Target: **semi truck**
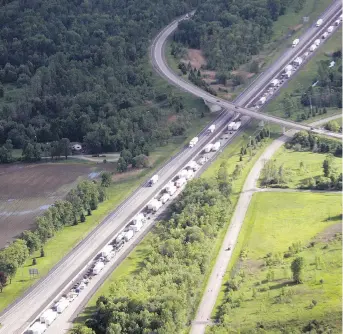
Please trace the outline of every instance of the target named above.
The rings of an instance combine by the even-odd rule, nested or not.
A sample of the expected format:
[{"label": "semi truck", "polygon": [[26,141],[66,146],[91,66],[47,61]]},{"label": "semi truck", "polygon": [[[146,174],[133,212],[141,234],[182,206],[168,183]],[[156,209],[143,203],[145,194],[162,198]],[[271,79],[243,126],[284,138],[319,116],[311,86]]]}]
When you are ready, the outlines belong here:
[{"label": "semi truck", "polygon": [[324,39],[328,36],[328,32],[324,32],[322,36],[322,39]]},{"label": "semi truck", "polygon": [[193,176],[194,174],[193,170],[188,170],[186,176],[185,175],[186,180],[190,180]]},{"label": "semi truck", "polygon": [[220,141],[216,141],[218,142],[215,142],[213,146],[212,151],[218,151],[220,147],[221,143],[220,145]]},{"label": "semi truck", "polygon": [[195,161],[191,161],[187,166],[186,169],[190,170],[188,169],[190,169],[194,171],[197,171],[199,167],[197,163]]},{"label": "semi truck", "polygon": [[186,178],[182,178],[178,179],[175,183],[175,185],[178,189],[179,188],[184,185],[187,181]]},{"label": "semi truck", "polygon": [[125,234],[126,233],[122,232],[120,233],[119,233],[115,240],[116,243],[118,243],[122,240],[124,239]]},{"label": "semi truck", "polygon": [[166,189],[166,192],[171,196],[176,192],[177,188],[176,189],[175,185],[170,185],[172,186],[168,186]]},{"label": "semi truck", "polygon": [[41,323],[37,321],[28,329],[26,333],[29,334],[41,334],[45,332],[47,328],[46,324]]},{"label": "semi truck", "polygon": [[131,225],[131,229],[135,232],[137,232],[141,229],[143,225],[142,221],[137,221],[136,223]]},{"label": "semi truck", "polygon": [[69,300],[68,300],[64,298],[65,299],[61,299],[61,301],[57,303],[56,309],[57,313],[61,314],[69,305]]},{"label": "semi truck", "polygon": [[294,40],[292,44],[292,47],[294,47],[298,45],[300,40],[298,38]]},{"label": "semi truck", "polygon": [[321,41],[319,40],[321,39],[316,39],[314,42],[315,45],[318,46],[319,46]]},{"label": "semi truck", "polygon": [[285,74],[286,72],[291,71],[293,70],[293,66],[291,64],[287,65],[284,69]]},{"label": "semi truck", "polygon": [[331,33],[334,29],[334,26],[329,26],[327,30],[329,32],[327,33]]},{"label": "semi truck", "polygon": [[161,204],[165,204],[170,198],[170,195],[168,193],[164,193],[166,194],[163,194],[161,198],[160,197],[160,201],[163,203]]},{"label": "semi truck", "polygon": [[211,151],[213,145],[210,143],[206,145],[204,149],[204,152],[207,153]]},{"label": "semi truck", "polygon": [[257,102],[257,105],[263,105],[266,101],[266,97],[265,96],[261,97]]},{"label": "semi truck", "polygon": [[314,44],[311,45],[309,50],[311,51],[309,52],[314,52],[316,50],[317,46]]},{"label": "semi truck", "polygon": [[140,213],[133,218],[133,222],[135,225],[138,221],[142,221],[140,222],[145,223],[146,219],[143,213]]},{"label": "semi truck", "polygon": [[132,229],[131,229],[127,231],[126,231],[124,236],[124,240],[127,242],[133,237],[134,233]]},{"label": "semi truck", "polygon": [[57,315],[57,313],[51,309],[48,309],[42,313],[40,317],[40,321],[41,323],[45,323],[48,326],[56,319]]},{"label": "semi truck", "polygon": [[159,177],[156,173],[155,175],[152,175],[154,176],[150,179],[149,184],[151,186],[156,183],[158,182]]},{"label": "semi truck", "polygon": [[235,122],[230,122],[228,125],[228,129],[229,131],[232,130],[233,126],[234,126]]},{"label": "semi truck", "polygon": [[104,267],[104,265],[105,267],[104,262],[100,261],[96,263],[93,269],[93,275],[98,275]]},{"label": "semi truck", "polygon": [[270,82],[270,86],[272,87],[276,87],[279,86],[280,82],[278,79],[274,79]]},{"label": "semi truck", "polygon": [[241,122],[236,122],[233,128],[233,130],[236,130],[234,131],[238,130],[241,125]]},{"label": "semi truck", "polygon": [[208,132],[210,133],[213,133],[216,127],[215,124],[213,124],[208,128]]},{"label": "semi truck", "polygon": [[296,57],[298,58],[295,58],[293,62],[296,66],[300,66],[302,64],[303,60],[301,57]]},{"label": "semi truck", "polygon": [[194,147],[197,143],[198,141],[198,137],[195,137],[190,141],[189,146],[190,148]]},{"label": "semi truck", "polygon": [[162,203],[156,199],[153,199],[148,205],[148,209],[153,211],[156,212],[162,207]]},{"label": "semi truck", "polygon": [[101,253],[100,253],[102,257],[106,257],[109,256],[109,255],[112,251],[113,250],[113,246],[112,245],[108,245],[106,246],[102,249]]},{"label": "semi truck", "polygon": [[286,78],[290,78],[292,74],[292,71],[287,71],[286,73],[285,71],[284,77]]},{"label": "semi truck", "polygon": [[316,23],[316,27],[318,27],[322,25],[323,21],[323,19],[319,19]]}]

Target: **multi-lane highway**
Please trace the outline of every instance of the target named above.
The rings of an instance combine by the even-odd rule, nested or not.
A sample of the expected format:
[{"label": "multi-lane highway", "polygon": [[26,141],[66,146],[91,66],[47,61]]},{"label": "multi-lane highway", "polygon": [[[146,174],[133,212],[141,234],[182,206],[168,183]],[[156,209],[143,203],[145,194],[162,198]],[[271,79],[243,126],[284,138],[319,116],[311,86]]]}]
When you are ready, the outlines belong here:
[{"label": "multi-lane highway", "polygon": [[304,35],[300,37],[300,42],[298,47],[289,49],[261,76],[256,81],[252,86],[233,103],[217,97],[207,92],[178,76],[171,70],[166,61],[165,54],[165,46],[169,37],[177,28],[179,20],[175,20],[163,30],[160,33],[154,41],[151,50],[151,57],[155,68],[159,74],[171,83],[192,94],[204,99],[209,102],[220,106],[225,109],[238,112],[254,118],[279,124],[284,127],[316,132],[322,134],[332,137],[341,139],[343,135],[314,128],[308,125],[302,124],[261,113],[243,106],[249,106],[250,103],[257,98],[258,94],[266,88],[269,84],[270,80],[301,52],[312,43],[314,39],[320,37],[323,32],[327,27],[329,23],[334,22],[342,12],[341,1],[334,1],[332,5],[328,8],[322,16],[324,20],[325,24],[319,28],[311,27]]},{"label": "multi-lane highway", "polygon": [[[209,101],[230,108],[223,111],[213,123],[216,124],[216,132],[211,135],[206,135],[208,127],[199,134],[199,141],[194,148],[183,148],[177,155],[173,157],[157,172],[161,178],[156,186],[150,188],[143,184],[89,235],[81,242],[59,263],[52,269],[48,275],[31,288],[18,300],[0,314],[0,321],[2,325],[0,333],[22,333],[45,307],[49,304],[72,283],[72,279],[78,275],[87,264],[92,260],[102,247],[112,239],[131,219],[139,211],[172,179],[174,175],[208,143],[221,131],[233,116],[233,110],[237,113],[232,104],[205,93],[190,84],[185,82],[187,90],[194,94],[193,89],[196,89],[196,95],[204,97]],[[153,43],[153,57],[156,67],[156,52],[160,54],[161,64],[165,66],[162,53],[165,40],[177,25],[177,21],[173,21],[174,27],[165,35],[166,28]],[[262,76],[248,89],[249,93],[256,88],[260,89],[267,84],[268,80]],[[254,92],[246,98],[244,93],[239,97],[240,105],[245,105],[254,98]],[[257,113],[244,108],[243,112],[255,117]],[[179,79],[166,66],[166,72],[173,78]],[[287,122],[286,126],[293,127],[293,123]],[[275,121],[274,117],[271,121]]]}]

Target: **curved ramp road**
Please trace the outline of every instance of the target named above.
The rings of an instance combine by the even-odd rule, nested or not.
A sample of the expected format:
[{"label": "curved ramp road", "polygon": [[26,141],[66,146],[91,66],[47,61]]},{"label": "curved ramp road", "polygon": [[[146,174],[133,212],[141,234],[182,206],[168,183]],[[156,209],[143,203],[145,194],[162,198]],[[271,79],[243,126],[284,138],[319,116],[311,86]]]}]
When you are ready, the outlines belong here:
[{"label": "curved ramp road", "polygon": [[[223,278],[232,256],[235,245],[236,245],[241,228],[252,197],[255,192],[262,190],[257,188],[257,183],[261,171],[266,161],[269,160],[282,145],[293,137],[295,130],[289,130],[287,133],[274,141],[266,149],[256,162],[249,174],[245,182],[238,202],[228,230],[226,234],[215,264],[210,277],[195,318],[192,324],[190,334],[201,334],[205,333],[206,325],[210,323],[211,315],[223,283]],[[340,118],[341,114],[321,120],[310,124],[314,126],[322,124],[336,118]],[[229,244],[231,249],[227,251]]]},{"label": "curved ramp road", "polygon": [[310,41],[315,37],[322,34],[322,32],[333,19],[337,19],[341,11],[341,1],[335,1],[324,13],[322,17],[327,21],[324,26],[316,29],[312,26],[300,39],[299,47],[289,49],[262,75],[248,89],[247,96],[245,93],[238,98],[236,104],[227,101],[210,94],[200,88],[181,78],[172,71],[167,64],[165,57],[165,46],[168,38],[177,28],[180,19],[174,21],[163,30],[160,33],[153,42],[151,50],[151,56],[153,64],[158,73],[174,85],[211,103],[216,104],[225,109],[241,113],[254,118],[279,124],[285,127],[294,129],[311,131],[332,137],[341,139],[342,135],[336,133],[313,128],[309,125],[301,124],[291,121],[261,113],[241,106],[250,102],[252,98],[257,98],[256,94],[266,87],[273,76],[277,74],[284,66],[294,59],[299,52],[309,45]]}]

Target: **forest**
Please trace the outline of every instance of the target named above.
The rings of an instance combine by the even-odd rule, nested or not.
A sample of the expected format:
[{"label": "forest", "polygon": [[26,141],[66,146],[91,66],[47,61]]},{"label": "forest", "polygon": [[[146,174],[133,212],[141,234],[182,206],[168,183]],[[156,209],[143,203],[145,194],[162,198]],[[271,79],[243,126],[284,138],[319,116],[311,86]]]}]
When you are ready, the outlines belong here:
[{"label": "forest", "polygon": [[287,10],[300,11],[303,7],[306,0],[249,0],[243,1],[225,0],[207,0],[200,5],[195,13],[192,20],[183,21],[179,23],[179,28],[175,35],[175,41],[191,48],[201,49],[206,57],[208,69],[215,69],[223,74],[236,69],[242,64],[246,63],[250,60],[252,56],[257,54],[262,50],[264,45],[269,41],[272,35],[272,29],[273,21],[277,21],[279,16],[284,15]]},{"label": "forest", "polygon": [[[165,1],[132,0],[123,2],[114,0],[98,1],[62,0],[58,2],[46,0],[16,0],[5,3],[0,9],[0,20],[2,28],[0,32],[0,145],[6,145],[3,155],[13,148],[24,148],[29,144],[59,142],[63,137],[72,142],[83,142],[90,152],[115,151],[130,150],[133,157],[148,153],[154,145],[158,145],[174,134],[184,131],[184,127],[178,125],[192,113],[185,109],[181,98],[165,91],[154,80],[152,70],[148,62],[148,49],[151,38],[165,25],[177,16],[183,14],[198,5],[199,0]],[[176,114],[175,122],[167,123],[167,113]]]}]

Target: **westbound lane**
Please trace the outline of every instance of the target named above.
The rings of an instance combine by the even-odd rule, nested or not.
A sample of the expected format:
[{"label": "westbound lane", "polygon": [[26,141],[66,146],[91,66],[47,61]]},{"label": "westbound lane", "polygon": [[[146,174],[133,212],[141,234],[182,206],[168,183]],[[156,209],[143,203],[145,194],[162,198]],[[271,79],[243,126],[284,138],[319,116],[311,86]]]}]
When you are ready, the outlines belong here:
[{"label": "westbound lane", "polygon": [[[310,131],[341,139],[343,135],[327,131],[316,129],[308,125],[297,123],[273,116],[268,115],[246,108],[238,106],[235,104],[207,93],[198,87],[179,77],[171,70],[167,64],[165,56],[165,46],[168,38],[177,28],[180,19],[174,21],[159,33],[153,42],[151,50],[151,58],[156,71],[169,82],[192,94],[204,99],[211,103],[216,104],[225,109],[238,112],[254,118],[279,124],[284,127]],[[261,75],[248,89],[246,98],[244,94],[240,96],[237,102],[240,105],[250,103],[252,98],[256,98],[256,92],[260,91],[268,85],[272,74],[283,68],[284,64],[293,60],[299,51],[299,48],[291,48],[271,67],[271,71],[267,70],[265,75]],[[304,35],[300,37],[301,42],[300,49],[308,44],[317,34],[321,34],[323,28],[318,28],[315,31],[312,26]],[[341,2],[335,1],[325,12],[323,17],[327,18],[337,17],[341,11]],[[325,22],[324,28],[327,24]]]}]

